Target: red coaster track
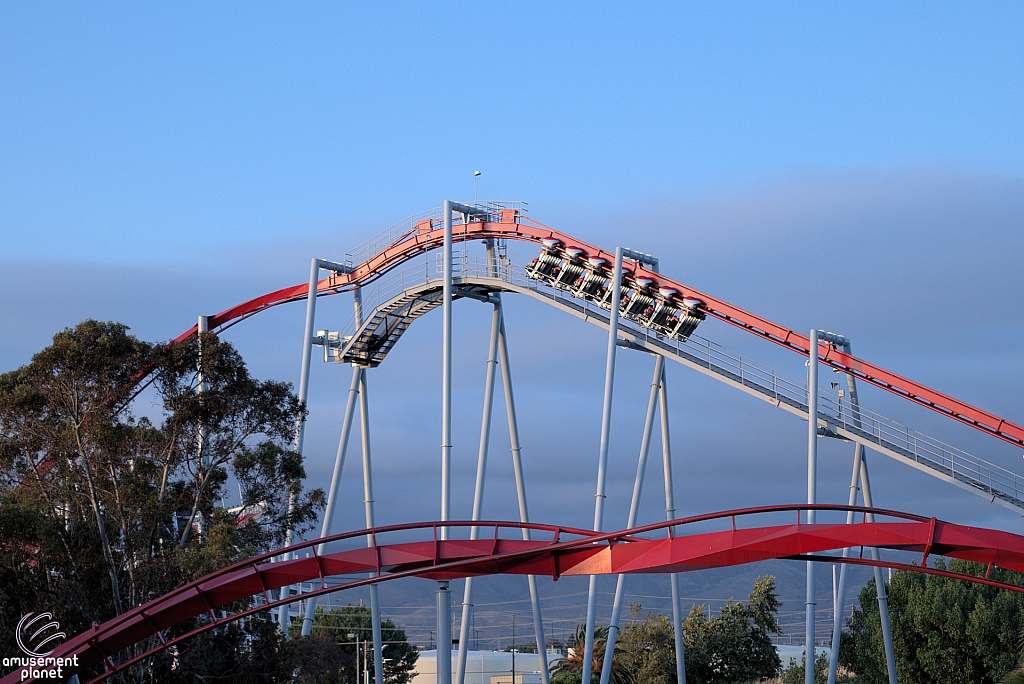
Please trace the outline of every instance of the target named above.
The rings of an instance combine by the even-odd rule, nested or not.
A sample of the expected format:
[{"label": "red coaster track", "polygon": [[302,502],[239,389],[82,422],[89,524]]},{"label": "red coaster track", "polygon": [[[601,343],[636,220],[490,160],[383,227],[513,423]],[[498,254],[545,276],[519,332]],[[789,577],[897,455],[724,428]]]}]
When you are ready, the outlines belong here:
[{"label": "red coaster track", "polygon": [[[311,550],[309,557],[276,563],[270,561],[286,550],[278,550],[226,567],[72,638],[50,653],[51,658],[78,656],[78,673],[105,662],[108,670],[89,681],[97,683],[134,664],[184,640],[239,619],[295,600],[271,600],[270,590],[297,583],[320,580],[322,588],[303,594],[306,598],[411,575],[436,580],[495,574],[549,575],[553,577],[627,573],[675,573],[783,558],[884,566],[947,576],[1024,593],[1024,587],[924,567],[931,553],[1024,572],[1024,536],[984,528],[968,527],[890,510],[834,505],[793,504],[727,511],[654,524],[608,534],[549,525],[485,521],[430,522],[405,524],[350,532],[304,542],[286,549],[290,552]],[[922,564],[918,565],[821,555],[857,545],[922,553]],[[853,511],[885,517],[889,521],[846,524],[800,524],[799,511],[809,509],[821,511]],[[795,523],[741,527],[736,522],[750,515],[788,513],[796,513]],[[374,545],[319,555],[315,549],[320,544],[369,538]],[[732,522],[726,530],[679,535],[679,526],[716,520]],[[116,662],[115,655],[155,634],[160,643],[137,656]],[[465,528],[494,529],[476,539],[439,539],[441,526],[452,532]],[[411,530],[429,534],[427,540],[381,544],[380,537]],[[183,622],[207,614],[205,623],[170,640],[162,632]],[[501,530],[517,533],[524,529],[549,533],[550,539],[526,541],[519,537],[501,537]],[[250,608],[221,617],[216,613],[233,603],[248,600]],[[0,684],[36,680],[16,670],[0,680]],[[668,537],[651,538],[645,534],[667,530]],[[346,576],[349,580],[330,585],[327,579]],[[369,574],[352,580],[351,574]]]},{"label": "red coaster track", "polygon": [[[962,422],[1024,449],[1024,428],[1006,420],[846,353],[823,341],[818,346],[819,360],[833,368]],[[443,240],[443,229],[438,218],[426,218],[398,236],[394,242],[378,250],[361,263],[353,264],[351,273],[331,275],[318,283],[318,296],[340,293],[365,285],[397,266],[425,252],[441,247]],[[719,319],[805,356],[809,353],[810,343],[808,337],[767,320],[669,278],[629,259],[625,261],[624,273],[652,280],[655,287],[664,286],[677,290],[681,296],[701,300],[700,310],[707,315]],[[503,209],[488,215],[487,220],[458,223],[453,227],[453,242],[461,242],[490,238],[517,240],[539,243],[544,239],[556,239],[564,246],[583,250],[583,257],[600,257],[611,263],[615,255],[522,216],[517,209]],[[237,305],[209,318],[210,330],[224,328],[273,306],[306,298],[310,286],[302,284],[269,293]],[[196,332],[195,325],[172,341],[184,341]]]}]

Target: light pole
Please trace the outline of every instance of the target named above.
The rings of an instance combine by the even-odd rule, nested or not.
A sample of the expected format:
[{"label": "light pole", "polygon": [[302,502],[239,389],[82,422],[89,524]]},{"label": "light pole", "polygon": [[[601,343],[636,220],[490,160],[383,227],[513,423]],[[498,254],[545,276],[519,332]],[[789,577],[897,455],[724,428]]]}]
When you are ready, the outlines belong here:
[{"label": "light pole", "polygon": [[355,660],[355,665],[356,675],[355,680],[357,684],[359,683],[359,637],[358,633],[349,633],[348,637],[355,640],[356,649]]},{"label": "light pole", "polygon": [[478,203],[477,202],[477,179],[482,173],[478,170],[474,172],[474,204]]}]

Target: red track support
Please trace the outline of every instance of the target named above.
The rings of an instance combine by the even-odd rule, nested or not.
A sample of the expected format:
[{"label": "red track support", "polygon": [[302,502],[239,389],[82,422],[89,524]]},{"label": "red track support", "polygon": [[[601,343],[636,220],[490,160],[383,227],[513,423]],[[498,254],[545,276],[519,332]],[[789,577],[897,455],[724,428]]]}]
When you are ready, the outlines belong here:
[{"label": "red track support", "polygon": [[[277,588],[326,576],[371,572],[381,567],[381,574],[305,593],[306,598],[396,578],[416,576],[439,580],[490,574],[544,574],[552,576],[631,573],[675,573],[782,558],[883,565],[959,578],[1024,593],[1024,587],[917,566],[819,555],[849,547],[864,546],[938,554],[1024,572],[1024,536],[983,528],[967,527],[889,510],[833,505],[796,504],[727,511],[604,534],[555,526],[507,522],[471,521],[416,523],[371,529],[374,538],[393,532],[431,529],[433,539],[357,548],[279,563],[269,561],[285,550],[277,550],[220,570],[77,636],[54,650],[50,657],[78,656],[79,671],[86,671],[156,633],[161,643],[134,657],[116,664],[110,661],[110,669],[90,681],[97,682],[186,639],[237,619],[291,603],[289,597],[217,619],[214,611],[235,602],[253,598]],[[826,511],[860,511],[894,519],[886,522],[843,524],[791,524],[736,527],[736,517],[811,509]],[[551,541],[515,538],[435,540],[441,524],[453,530],[491,526],[498,530],[546,530],[554,533]],[[644,534],[709,520],[729,521],[722,531],[652,538]],[[165,639],[160,632],[208,612],[214,619],[172,639]],[[303,542],[286,550],[291,552],[320,544],[366,538],[366,529]],[[0,684],[22,681],[20,670],[0,679]],[[560,535],[573,535],[574,539],[559,541]]]}]

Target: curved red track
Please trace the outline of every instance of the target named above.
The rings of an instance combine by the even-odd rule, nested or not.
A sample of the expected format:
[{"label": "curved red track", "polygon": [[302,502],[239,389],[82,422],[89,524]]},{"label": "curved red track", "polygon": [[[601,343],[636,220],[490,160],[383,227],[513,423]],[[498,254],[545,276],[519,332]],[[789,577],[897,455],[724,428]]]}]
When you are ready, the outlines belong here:
[{"label": "curved red track", "polygon": [[[1020,426],[846,353],[826,343],[818,343],[819,360],[835,369],[852,374],[862,380],[1018,446],[1024,448],[1024,427]],[[395,242],[354,267],[350,274],[335,274],[318,282],[318,296],[339,293],[367,284],[390,269],[420,254],[443,246],[443,229],[440,220],[426,218]],[[808,337],[755,315],[646,268],[642,264],[626,260],[623,271],[650,279],[657,285],[675,288],[681,296],[700,299],[705,313],[803,355],[809,354],[810,344]],[[555,238],[565,247],[578,247],[587,256],[602,257],[612,264],[615,255],[527,218],[514,209],[504,209],[487,216],[488,220],[454,224],[453,242],[492,238],[539,242],[546,238]],[[230,308],[209,318],[210,329],[221,329],[273,306],[306,298],[310,287],[306,283],[269,293]],[[195,325],[172,341],[176,342],[186,340],[197,331]]]},{"label": "curved red track", "polygon": [[[227,567],[74,637],[51,653],[51,657],[78,656],[79,672],[106,661],[107,672],[90,681],[97,682],[183,640],[238,619],[294,600],[271,601],[269,591],[293,584],[353,574],[370,575],[307,593],[308,597],[411,575],[439,580],[491,574],[533,574],[553,577],[627,573],[675,573],[782,558],[873,564],[858,558],[845,559],[819,555],[849,547],[865,546],[922,553],[922,564],[880,563],[876,564],[954,577],[1024,593],[1023,587],[923,567],[929,554],[958,558],[1024,572],[1024,536],[984,528],[968,527],[890,510],[832,505],[795,504],[729,511],[665,522],[613,533],[599,533],[549,525],[478,521],[417,523],[355,531],[305,542],[289,548],[288,552],[310,550],[313,556],[277,563],[270,562],[285,550],[279,550]],[[799,511],[809,509],[825,511],[853,511],[887,517],[890,521],[847,524],[800,524]],[[795,513],[795,523],[744,527],[735,524],[747,515]],[[320,555],[315,550],[320,543],[360,539],[370,536],[374,545]],[[730,518],[730,529],[679,536],[678,526]],[[206,613],[211,621],[171,640],[165,640],[162,631]],[[488,533],[476,539],[439,540],[438,529],[478,527]],[[156,634],[161,643],[133,658],[115,663],[116,654]],[[216,610],[263,594],[268,602],[218,619]],[[380,544],[380,537],[409,531],[430,532],[429,539]],[[500,536],[501,530],[520,531],[524,528],[550,534],[550,539],[530,541]],[[0,680],[0,684],[23,681],[18,670]],[[653,538],[642,535],[667,529],[669,537]]]}]

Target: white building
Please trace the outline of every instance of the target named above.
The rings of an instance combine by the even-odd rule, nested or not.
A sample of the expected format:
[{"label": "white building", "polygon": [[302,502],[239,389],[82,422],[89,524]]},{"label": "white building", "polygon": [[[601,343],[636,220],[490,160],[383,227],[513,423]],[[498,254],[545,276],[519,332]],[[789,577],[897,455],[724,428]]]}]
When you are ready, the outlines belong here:
[{"label": "white building", "polygon": [[[515,653],[500,651],[467,651],[465,684],[542,684],[537,653]],[[420,651],[416,666],[416,674],[411,684],[436,684],[436,650]],[[457,662],[457,651],[453,650],[451,655],[453,680]],[[548,652],[549,663],[559,657],[559,652]]]},{"label": "white building", "polygon": [[[515,672],[513,680],[513,653],[500,651],[468,651],[465,684],[542,684],[537,654],[533,653],[516,653],[514,663]],[[436,684],[436,650],[420,651],[416,666],[416,674],[411,684]],[[805,649],[803,645],[776,645],[783,667],[801,663]],[[547,662],[552,663],[562,655],[557,652],[549,650]],[[456,669],[457,651],[452,650],[452,666],[453,680]],[[815,654],[830,653],[829,647],[816,647]]]}]

